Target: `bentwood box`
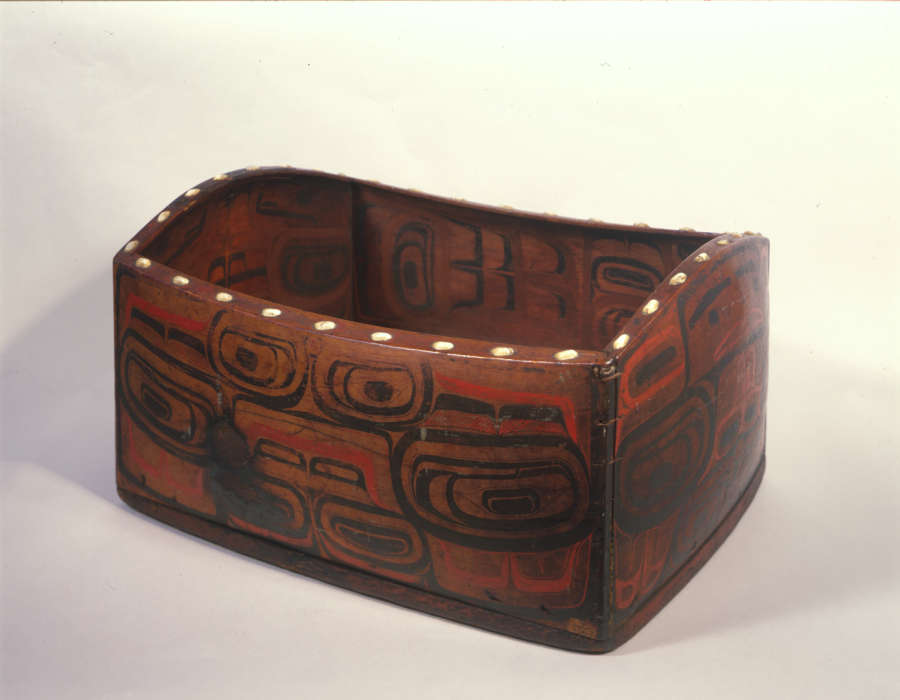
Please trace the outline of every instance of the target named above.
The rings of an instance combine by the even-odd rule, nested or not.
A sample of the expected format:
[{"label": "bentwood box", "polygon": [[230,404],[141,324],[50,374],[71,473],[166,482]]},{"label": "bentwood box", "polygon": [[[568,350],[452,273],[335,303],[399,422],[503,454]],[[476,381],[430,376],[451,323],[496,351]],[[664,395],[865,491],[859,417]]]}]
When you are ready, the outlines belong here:
[{"label": "bentwood box", "polygon": [[171,525],[287,569],[426,612],[525,639],[579,651],[606,652],[629,638],[681,588],[728,535],[752,499],[763,475],[768,331],[768,242],[757,234],[713,234],[572,220],[453,201],[355,179],[287,168],[249,168],[217,176],[185,192],[151,220],[115,257],[117,484],[126,503]]}]

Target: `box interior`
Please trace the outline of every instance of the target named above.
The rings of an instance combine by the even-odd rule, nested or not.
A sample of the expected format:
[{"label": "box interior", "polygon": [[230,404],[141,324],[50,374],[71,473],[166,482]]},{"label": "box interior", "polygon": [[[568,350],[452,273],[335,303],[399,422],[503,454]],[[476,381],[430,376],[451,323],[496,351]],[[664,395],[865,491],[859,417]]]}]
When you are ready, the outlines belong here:
[{"label": "box interior", "polygon": [[386,327],[513,344],[591,348],[603,348],[677,264],[710,238],[708,234],[588,226],[475,208],[464,203],[437,201],[368,184],[305,174],[275,174],[232,183],[210,194],[176,217],[141,253],[183,273],[281,305]]}]

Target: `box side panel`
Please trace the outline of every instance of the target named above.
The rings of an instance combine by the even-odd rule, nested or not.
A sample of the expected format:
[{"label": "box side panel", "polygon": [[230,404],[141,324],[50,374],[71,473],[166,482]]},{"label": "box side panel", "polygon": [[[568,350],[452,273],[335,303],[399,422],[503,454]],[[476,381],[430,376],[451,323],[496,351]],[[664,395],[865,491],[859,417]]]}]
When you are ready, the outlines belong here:
[{"label": "box side panel", "polygon": [[120,489],[179,512],[269,540],[286,548],[407,586],[594,639],[598,566],[591,560],[602,548],[594,542],[604,519],[605,482],[592,470],[590,366],[583,364],[537,364],[416,351],[372,343],[361,343],[293,327],[289,321],[266,319],[229,304],[212,304],[164,282],[171,271],[116,266],[116,344],[117,478]]},{"label": "box side panel", "polygon": [[[636,331],[620,359],[617,404],[614,504],[614,553],[613,624],[619,627],[646,605],[659,608],[665,595],[650,599],[686,566],[696,567],[701,550],[707,558],[714,548],[703,547],[721,531],[739,503],[745,509],[745,497],[764,459],[768,339],[768,241],[758,237],[726,238],[723,245],[708,244],[709,257],[691,261],[685,268],[688,281],[663,300],[651,324]],[[646,621],[647,610],[639,612]]]}]

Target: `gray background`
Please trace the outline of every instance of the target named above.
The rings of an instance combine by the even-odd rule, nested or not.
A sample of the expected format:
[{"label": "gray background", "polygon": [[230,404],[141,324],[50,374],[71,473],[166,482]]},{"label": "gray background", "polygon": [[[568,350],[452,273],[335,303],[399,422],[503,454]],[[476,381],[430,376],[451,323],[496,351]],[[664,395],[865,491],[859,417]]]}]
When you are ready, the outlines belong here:
[{"label": "gray background", "polygon": [[[900,609],[898,546],[900,383],[897,197],[900,187],[900,20],[894,6],[621,5],[617,6],[137,6],[0,6],[2,133],[2,440],[2,685],[7,698],[497,697],[898,697]],[[251,164],[283,164],[333,171],[471,200],[580,217],[724,231],[762,231],[772,239],[772,325],[767,475],[753,505],[728,541],[684,591],[626,646],[606,657],[582,656],[515,641],[388,605],[261,564],[161,526],[121,505],[114,491],[111,256],[172,197],[214,173]]]}]

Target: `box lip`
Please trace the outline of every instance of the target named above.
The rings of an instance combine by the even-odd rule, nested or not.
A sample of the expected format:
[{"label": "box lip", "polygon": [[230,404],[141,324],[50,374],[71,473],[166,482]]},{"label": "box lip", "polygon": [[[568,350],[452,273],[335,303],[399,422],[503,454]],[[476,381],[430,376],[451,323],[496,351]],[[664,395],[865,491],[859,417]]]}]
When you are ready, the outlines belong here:
[{"label": "box lip", "polygon": [[[640,313],[653,298],[662,306],[683,288],[690,286],[691,273],[701,253],[707,253],[709,263],[722,254],[727,242],[745,236],[762,237],[751,232],[718,234],[689,230],[650,227],[644,224],[626,225],[541,214],[444,197],[326,172],[282,166],[260,167],[251,166],[214,176],[185,191],[155,216],[121,248],[114,258],[114,264],[127,267],[136,275],[149,278],[164,286],[170,286],[180,294],[221,309],[231,309],[253,315],[262,313],[264,309],[278,309],[278,315],[267,319],[269,323],[297,332],[327,335],[346,342],[393,348],[399,351],[437,354],[469,360],[488,360],[529,365],[578,366],[586,367],[615,363],[625,349],[630,338],[653,327],[655,313]],[[216,285],[141,255],[142,251],[174,222],[211,195],[238,184],[274,177],[318,177],[439,203],[464,207],[497,215],[519,217],[541,222],[641,235],[690,236],[706,241],[678,264],[650,294],[641,301],[634,315],[603,348],[566,348],[520,343],[510,344],[382,326],[308,311]],[[499,356],[492,354],[492,349],[511,346],[514,354]],[[432,344],[439,341],[450,342],[454,346],[448,350],[435,349]],[[334,328],[318,330],[314,324],[322,321],[334,323]],[[385,331],[392,336],[385,341],[376,341],[372,335]],[[671,280],[683,274],[687,284],[675,285]],[[227,301],[216,300],[217,294],[227,291],[231,298]],[[187,282],[179,287],[172,281],[178,277]],[[573,357],[559,356],[572,351],[577,354]],[[147,266],[141,269],[138,260]]]}]

